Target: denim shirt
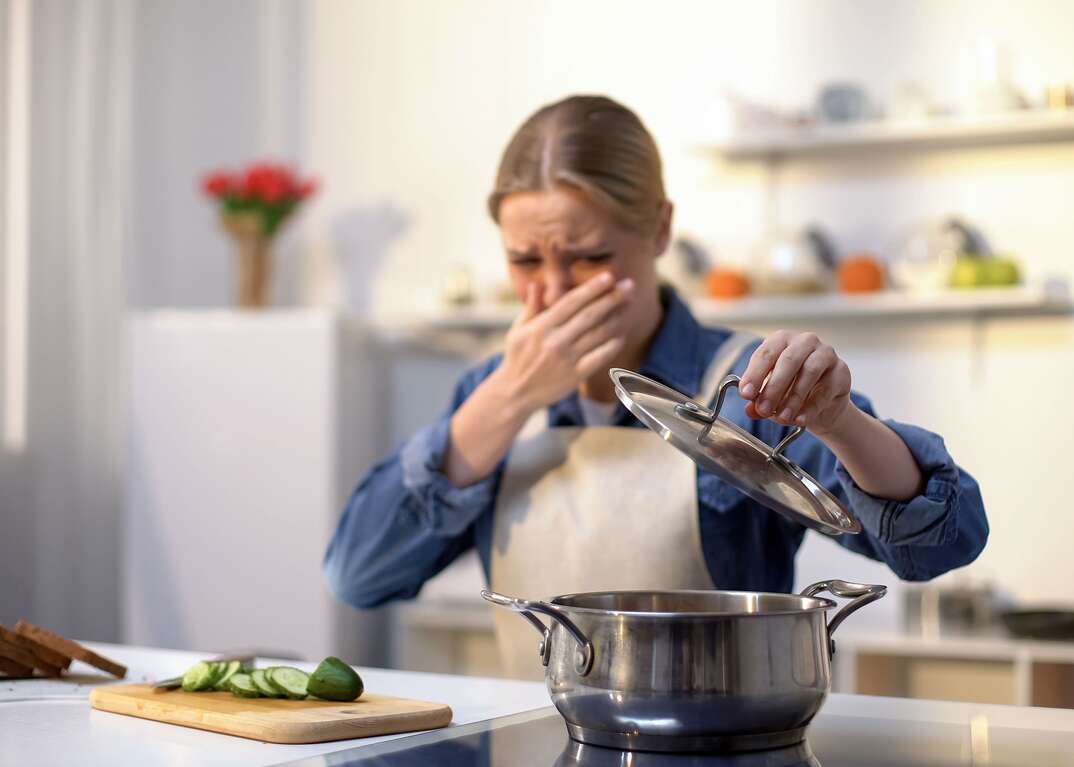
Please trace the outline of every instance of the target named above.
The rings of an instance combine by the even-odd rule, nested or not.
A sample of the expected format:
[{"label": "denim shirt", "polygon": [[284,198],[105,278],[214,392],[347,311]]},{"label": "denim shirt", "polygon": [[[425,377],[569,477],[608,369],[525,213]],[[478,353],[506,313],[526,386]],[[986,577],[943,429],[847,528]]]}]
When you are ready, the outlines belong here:
[{"label": "denim shirt", "polygon": [[[506,459],[485,479],[465,488],[455,488],[440,469],[448,446],[451,415],[501,362],[499,354],[466,373],[456,387],[450,409],[438,421],[421,430],[369,472],[353,492],[324,557],[323,570],[333,594],[355,607],[366,608],[417,595],[423,584],[475,545],[488,577],[495,502]],[[785,452],[853,511],[864,529],[859,535],[844,535],[834,539],[846,548],[886,563],[897,576],[906,580],[926,580],[973,561],[985,545],[989,529],[977,482],[953,461],[941,437],[918,427],[885,420],[905,442],[924,476],[922,494],[903,502],[874,497],[858,487],[831,451],[807,431]],[[703,556],[717,588],[787,593],[793,588],[794,558],[807,529],[764,507],[712,473],[697,470],[697,493]],[[730,331],[701,327],[673,291],[664,290],[665,317],[640,372],[686,394],[697,394],[708,365]],[[743,399],[729,391],[721,414],[767,443],[774,446],[789,430],[773,421],[747,418]],[[584,426],[576,393],[549,407],[550,426]],[[646,428],[620,404],[611,424],[628,428]],[[741,376],[758,341],[743,352],[731,369]],[[869,401],[853,392],[852,401],[866,413],[874,414]],[[640,477],[638,481],[660,482],[660,477]]]}]

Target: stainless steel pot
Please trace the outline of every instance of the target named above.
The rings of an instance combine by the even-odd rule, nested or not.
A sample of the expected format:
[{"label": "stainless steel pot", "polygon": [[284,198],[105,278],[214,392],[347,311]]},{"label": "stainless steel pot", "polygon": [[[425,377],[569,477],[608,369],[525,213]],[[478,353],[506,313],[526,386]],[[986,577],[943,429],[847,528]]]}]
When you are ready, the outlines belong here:
[{"label": "stainless steel pot", "polygon": [[[835,647],[830,635],[849,614],[886,594],[886,587],[833,580],[812,584],[799,595],[726,591],[616,591],[581,593],[556,597],[548,602],[525,600],[482,590],[484,599],[522,614],[541,634],[537,657],[546,667],[546,682],[554,704],[566,721],[571,738],[587,744],[646,751],[740,751],[785,746],[799,742],[830,689],[830,660]],[[823,592],[852,600],[827,621],[827,612],[838,605],[832,600],[815,596]],[[536,614],[547,615],[553,621],[546,627]]]}]

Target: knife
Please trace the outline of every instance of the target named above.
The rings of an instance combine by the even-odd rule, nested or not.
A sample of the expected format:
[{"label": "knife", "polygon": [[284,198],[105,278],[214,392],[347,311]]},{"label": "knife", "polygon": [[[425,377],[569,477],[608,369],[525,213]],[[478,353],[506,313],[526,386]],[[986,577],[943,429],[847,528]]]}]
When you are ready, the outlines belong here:
[{"label": "knife", "polygon": [[[242,655],[223,655],[207,659],[206,662],[219,662],[238,661],[246,665],[253,665],[256,656],[245,654]],[[176,689],[181,687],[183,675],[158,681],[152,684],[153,691],[162,691]]]}]

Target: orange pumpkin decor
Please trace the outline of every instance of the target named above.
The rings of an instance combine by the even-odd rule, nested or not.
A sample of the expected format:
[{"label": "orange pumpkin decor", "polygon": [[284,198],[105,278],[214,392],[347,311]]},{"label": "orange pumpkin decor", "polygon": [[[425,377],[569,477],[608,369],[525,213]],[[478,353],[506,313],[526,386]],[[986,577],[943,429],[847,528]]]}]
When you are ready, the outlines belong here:
[{"label": "orange pumpkin decor", "polygon": [[705,292],[708,297],[718,299],[734,299],[750,294],[750,285],[748,279],[739,271],[727,268],[715,268],[706,274],[705,287]]},{"label": "orange pumpkin decor", "polygon": [[884,289],[884,272],[883,267],[879,260],[867,253],[861,253],[849,257],[841,262],[838,269],[838,282],[841,291],[845,293],[865,293],[878,291]]}]

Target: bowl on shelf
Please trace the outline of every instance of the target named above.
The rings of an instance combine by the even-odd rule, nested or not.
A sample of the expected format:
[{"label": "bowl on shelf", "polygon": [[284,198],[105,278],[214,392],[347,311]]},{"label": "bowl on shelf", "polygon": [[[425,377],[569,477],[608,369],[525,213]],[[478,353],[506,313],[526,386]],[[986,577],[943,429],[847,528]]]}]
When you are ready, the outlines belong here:
[{"label": "bowl on shelf", "polygon": [[1059,641],[1074,641],[1074,609],[1019,609],[1003,611],[1000,615],[1000,620],[1011,635],[1020,638]]}]

